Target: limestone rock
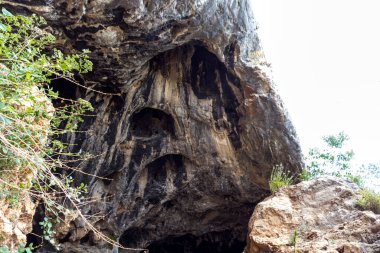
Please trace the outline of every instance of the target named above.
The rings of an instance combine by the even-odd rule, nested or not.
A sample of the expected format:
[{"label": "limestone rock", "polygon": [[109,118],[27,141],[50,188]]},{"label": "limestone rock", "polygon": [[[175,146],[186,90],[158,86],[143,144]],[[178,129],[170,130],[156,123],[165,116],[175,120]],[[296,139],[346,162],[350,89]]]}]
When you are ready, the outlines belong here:
[{"label": "limestone rock", "polygon": [[350,183],[330,178],[320,178],[282,189],[257,205],[249,223],[249,232],[247,240],[247,246],[244,253],[262,253],[267,252],[288,253],[295,252],[295,248],[291,244],[291,238],[297,230],[296,243],[296,249],[298,253],[308,252],[312,253],[323,252],[350,253],[373,253],[380,252],[380,235],[378,227],[380,223],[380,215],[376,215],[372,212],[359,210],[356,205],[359,194],[359,189]]},{"label": "limestone rock", "polygon": [[[16,0],[4,2],[8,8],[19,13],[38,13],[47,19],[51,30],[57,35],[60,48],[68,52],[89,48],[94,66],[94,73],[81,77],[82,84],[90,88],[86,90],[57,79],[52,83],[67,98],[84,97],[92,103],[96,110],[93,116],[87,117],[77,133],[69,135],[66,141],[72,144],[72,151],[90,152],[95,158],[78,164],[83,171],[96,177],[76,173],[75,178],[88,184],[93,202],[83,208],[84,214],[90,216],[97,227],[126,246],[148,247],[153,252],[241,252],[244,246],[247,222],[256,203],[269,194],[268,179],[273,166],[281,163],[295,174],[302,168],[301,154],[295,132],[273,84],[265,72],[267,68],[256,31],[256,23],[252,15],[248,0],[69,0]],[[69,243],[102,246],[100,242],[79,219],[72,223],[72,229],[61,241]]]},{"label": "limestone rock", "polygon": [[0,246],[7,246],[10,250],[16,250],[20,243],[26,243],[26,235],[32,231],[32,221],[35,209],[35,205],[28,195],[20,194],[19,199],[20,203],[16,206],[12,207],[3,200],[0,201]]}]

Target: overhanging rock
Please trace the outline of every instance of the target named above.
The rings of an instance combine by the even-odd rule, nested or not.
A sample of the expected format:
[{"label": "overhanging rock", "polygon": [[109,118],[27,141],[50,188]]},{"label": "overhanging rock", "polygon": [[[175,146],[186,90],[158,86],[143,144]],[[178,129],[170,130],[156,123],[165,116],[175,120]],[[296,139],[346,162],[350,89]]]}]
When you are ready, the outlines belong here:
[{"label": "overhanging rock", "polygon": [[[159,1],[123,0],[62,1],[58,0],[5,1],[7,8],[20,13],[38,13],[46,18],[53,32],[59,37],[58,47],[67,52],[88,48],[92,51],[91,58],[94,63],[94,72],[82,78],[84,85],[113,95],[78,88],[70,93],[90,100],[96,109],[94,117],[87,117],[80,129],[88,132],[69,135],[67,141],[74,144],[73,151],[89,152],[97,157],[81,164],[81,170],[107,179],[76,175],[77,180],[88,183],[91,196],[97,200],[84,208],[84,213],[92,216],[98,228],[108,235],[117,237],[124,246],[152,247],[164,252],[238,252],[243,250],[248,220],[256,203],[268,194],[268,179],[273,166],[280,163],[295,174],[301,167],[301,154],[295,132],[271,81],[262,69],[267,67],[261,50],[254,20],[247,0],[163,0]],[[71,229],[63,238],[66,245],[75,245],[78,250],[85,245],[102,245],[79,221],[75,221]]]}]

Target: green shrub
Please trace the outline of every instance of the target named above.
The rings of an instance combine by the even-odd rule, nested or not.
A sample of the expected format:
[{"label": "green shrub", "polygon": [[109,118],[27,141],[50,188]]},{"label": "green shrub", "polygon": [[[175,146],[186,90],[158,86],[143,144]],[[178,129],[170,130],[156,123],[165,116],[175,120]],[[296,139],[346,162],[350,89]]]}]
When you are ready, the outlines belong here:
[{"label": "green shrub", "polygon": [[[75,82],[73,73],[82,74],[91,70],[92,64],[88,59],[88,50],[79,54],[67,55],[56,49],[49,50],[54,44],[55,40],[54,36],[43,29],[46,24],[44,19],[35,15],[27,17],[12,14],[2,7],[0,15],[0,198],[0,205],[16,209],[30,194],[37,200],[45,204],[46,215],[56,218],[67,209],[63,205],[63,198],[74,207],[85,200],[82,195],[83,187],[75,187],[72,181],[68,181],[64,173],[57,173],[57,169],[63,170],[69,168],[60,157],[62,150],[67,146],[58,140],[61,135],[70,132],[75,131],[77,123],[81,121],[82,114],[92,109],[91,104],[85,100],[69,101],[59,108],[54,108],[51,101],[59,97],[49,86],[51,78],[61,78]],[[17,250],[21,252],[29,252],[29,248]],[[74,156],[79,159],[78,154],[64,154],[68,156]],[[3,246],[1,250],[6,251],[7,247]],[[74,212],[80,212],[78,207]]]},{"label": "green shrub", "polygon": [[368,189],[362,189],[360,193],[362,195],[361,196],[357,203],[359,207],[365,210],[369,210],[372,211],[377,214],[380,214],[380,193],[375,193],[375,192]]},{"label": "green shrub", "polygon": [[278,166],[274,166],[273,170],[272,170],[269,182],[269,186],[270,190],[272,193],[276,192],[280,189],[284,187],[289,186],[292,182],[292,176],[290,176],[288,172],[285,171],[282,165],[276,165]]},{"label": "green shrub", "polygon": [[[52,169],[64,166],[59,160],[51,157],[60,154],[60,147],[65,146],[56,139],[59,135],[75,130],[76,125],[81,119],[81,115],[92,108],[89,102],[83,100],[73,101],[59,109],[53,108],[51,101],[57,98],[58,94],[52,91],[49,85],[51,78],[63,78],[73,81],[74,71],[78,73],[85,73],[91,70],[92,64],[88,60],[87,52],[80,54],[66,56],[60,51],[54,48],[51,55],[45,55],[45,51],[48,46],[52,46],[55,40],[54,36],[39,28],[47,23],[43,19],[34,15],[29,17],[21,16],[15,16],[3,8],[0,17],[0,158],[0,171],[7,171],[0,176],[4,180],[8,176],[12,177],[8,182],[19,183],[16,188],[26,188],[30,186],[23,180],[30,172],[38,179],[42,179],[44,174],[51,180],[63,181],[56,178],[57,174],[51,174]],[[19,175],[21,180],[15,180]],[[61,127],[64,121],[66,126]]]},{"label": "green shrub", "polygon": [[[68,166],[67,157],[75,158],[76,162],[89,157],[85,154],[67,153],[67,144],[60,142],[59,138],[64,134],[76,131],[77,124],[82,121],[82,116],[93,108],[89,102],[82,99],[75,100],[63,99],[58,108],[53,108],[52,101],[59,98],[59,94],[53,91],[49,85],[52,79],[64,79],[75,83],[74,74],[80,75],[92,71],[92,64],[88,59],[89,50],[85,50],[79,54],[65,55],[54,47],[55,37],[44,29],[47,25],[44,19],[35,15],[28,16],[14,15],[2,7],[0,14],[0,205],[5,204],[15,208],[25,198],[32,195],[34,199],[45,205],[45,219],[39,222],[43,231],[43,236],[46,241],[53,242],[54,226],[66,215],[81,218],[86,225],[100,239],[123,248],[122,246],[96,229],[90,221],[81,212],[80,207],[86,204],[84,196],[87,187],[82,183],[74,182],[66,171],[79,170]],[[29,252],[29,248],[18,250]],[[0,249],[6,252],[7,246]]]},{"label": "green shrub", "polygon": [[300,174],[298,175],[298,179],[301,181],[307,181],[312,179],[313,177],[310,171],[306,169],[302,169]]},{"label": "green shrub", "polygon": [[348,175],[351,175],[352,167],[352,160],[354,156],[354,152],[351,150],[346,150],[345,147],[346,142],[350,139],[348,137],[345,133],[341,132],[336,135],[330,135],[322,137],[325,144],[323,148],[314,148],[310,149],[308,154],[306,157],[306,166],[309,176],[309,178],[313,178],[324,175],[329,175],[339,177],[348,178]]},{"label": "green shrub", "polygon": [[[53,186],[66,192],[65,178],[55,173],[53,169],[65,167],[64,163],[57,158],[65,145],[56,139],[60,135],[75,130],[77,123],[81,121],[81,115],[92,108],[89,102],[83,100],[71,101],[60,108],[53,108],[51,101],[58,98],[58,94],[52,91],[49,85],[51,78],[63,78],[73,81],[74,72],[79,73],[85,73],[91,70],[92,64],[88,60],[87,51],[77,54],[65,56],[60,50],[53,49],[50,55],[45,54],[47,47],[52,47],[55,40],[53,35],[40,28],[47,24],[44,19],[35,15],[29,17],[13,15],[3,8],[0,14],[0,165],[1,193],[8,192],[17,197],[17,191],[29,189],[32,185],[31,178],[34,178],[35,190],[46,191],[46,185]],[[12,202],[16,202],[14,196],[12,198]],[[45,193],[39,197],[46,197]]]},{"label": "green shrub", "polygon": [[[299,176],[300,181],[306,181],[321,176],[333,176],[342,178],[356,184],[360,187],[363,187],[365,183],[365,179],[368,179],[370,174],[375,175],[375,171],[379,169],[376,165],[370,164],[366,166],[363,165],[358,168],[353,167],[352,163],[354,156],[354,151],[346,149],[345,145],[349,138],[345,133],[341,132],[336,135],[323,136],[324,145],[325,144],[323,148],[311,148],[306,158],[306,167]],[[369,170],[372,169],[372,172]]]},{"label": "green shrub", "polygon": [[0,249],[0,253],[32,253],[33,248],[32,245],[31,245],[27,247],[24,246],[26,245],[21,244],[17,247],[18,248],[14,250],[10,250],[7,246],[1,246]]}]

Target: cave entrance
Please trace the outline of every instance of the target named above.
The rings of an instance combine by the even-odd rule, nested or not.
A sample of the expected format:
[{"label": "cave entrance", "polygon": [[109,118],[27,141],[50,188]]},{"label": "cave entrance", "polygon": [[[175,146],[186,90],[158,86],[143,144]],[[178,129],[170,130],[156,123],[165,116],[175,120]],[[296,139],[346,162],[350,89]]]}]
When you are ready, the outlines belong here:
[{"label": "cave entrance", "polygon": [[167,192],[167,178],[170,177],[175,187],[179,188],[183,183],[186,179],[186,171],[184,163],[185,158],[181,155],[175,154],[170,154],[159,158],[147,165],[148,178],[144,193],[144,199],[145,199],[152,204],[157,204],[166,196]]},{"label": "cave entrance", "polygon": [[53,101],[54,106],[58,106],[69,103],[71,99],[72,100],[75,100],[77,97],[77,90],[78,86],[74,83],[69,80],[62,78],[54,78],[49,85],[49,86],[54,92],[58,92],[58,97],[57,99]]},{"label": "cave entrance", "polygon": [[164,136],[170,135],[174,136],[175,134],[174,120],[172,116],[163,111],[158,109],[149,108],[145,108],[132,115],[131,120],[131,132],[133,136],[139,137],[143,137],[147,138],[159,135]]},{"label": "cave entrance", "polygon": [[[246,244],[244,237],[230,230],[225,230],[227,231],[212,232],[199,236],[188,234],[181,236],[169,236],[164,239],[151,243],[147,248],[150,253],[242,253]],[[145,240],[150,237],[151,232],[140,228],[134,228],[124,232],[119,241],[124,247],[137,247],[136,242]]]},{"label": "cave entrance", "polygon": [[149,253],[239,253],[243,252],[245,246],[245,242],[233,237],[232,231],[226,231],[222,232],[215,232],[203,235],[199,237],[194,236],[189,234],[179,237],[169,237],[160,241],[155,242],[148,247]]}]

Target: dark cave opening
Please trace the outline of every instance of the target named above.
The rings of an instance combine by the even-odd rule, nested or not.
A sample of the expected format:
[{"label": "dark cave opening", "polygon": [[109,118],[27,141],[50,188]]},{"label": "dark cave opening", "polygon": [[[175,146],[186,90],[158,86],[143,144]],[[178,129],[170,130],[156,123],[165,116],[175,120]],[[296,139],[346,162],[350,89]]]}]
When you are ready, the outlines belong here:
[{"label": "dark cave opening", "polygon": [[[217,72],[225,73],[226,71],[223,65],[214,54],[210,53],[206,48],[199,46],[195,46],[196,49],[192,57],[191,62],[191,86],[194,93],[198,98],[198,99],[213,98],[220,100],[220,91],[217,82]],[[218,101],[220,103],[222,102]]]},{"label": "dark cave opening", "polygon": [[173,179],[173,183],[176,188],[180,187],[186,179],[186,171],[184,163],[185,158],[181,155],[175,154],[170,154],[159,158],[147,165],[146,170],[147,168],[148,177],[147,184],[144,191],[144,197],[148,202],[152,204],[156,204],[160,202],[166,195],[167,187],[167,178],[172,174]]},{"label": "dark cave opening", "polygon": [[146,137],[146,138],[160,135],[161,136],[165,136],[169,135],[174,136],[175,134],[174,120],[172,116],[161,110],[152,108],[145,108],[132,115],[131,120],[131,132],[133,136],[140,137]]},{"label": "dark cave opening", "polygon": [[56,107],[57,103],[58,105],[69,102],[69,100],[73,100],[76,99],[77,95],[77,90],[78,86],[74,83],[69,80],[62,78],[54,78],[56,79],[52,79],[50,85],[49,83],[49,87],[55,92],[58,92],[58,99],[54,101],[53,102]]},{"label": "dark cave opening", "polygon": [[[197,236],[190,234],[179,236],[170,236],[152,243],[147,248],[150,253],[239,253],[243,252],[246,242],[235,233],[229,230],[226,231],[212,232]],[[133,247],[135,246],[134,242],[139,241],[143,241],[148,238],[151,232],[138,228],[133,228],[124,232],[119,241],[124,247]]]},{"label": "dark cave opening", "polygon": [[153,243],[148,247],[149,253],[239,253],[243,252],[245,246],[245,242],[233,237],[232,233],[229,231],[222,232],[215,232],[209,233],[198,237],[189,234],[178,237],[169,237],[159,241]]},{"label": "dark cave opening", "polygon": [[43,236],[43,231],[40,224],[39,223],[44,220],[45,214],[45,208],[43,204],[38,204],[38,205],[33,216],[32,223],[32,229],[31,233],[27,234],[26,238],[27,240],[26,245],[40,246],[43,244],[43,239],[42,234]]}]

